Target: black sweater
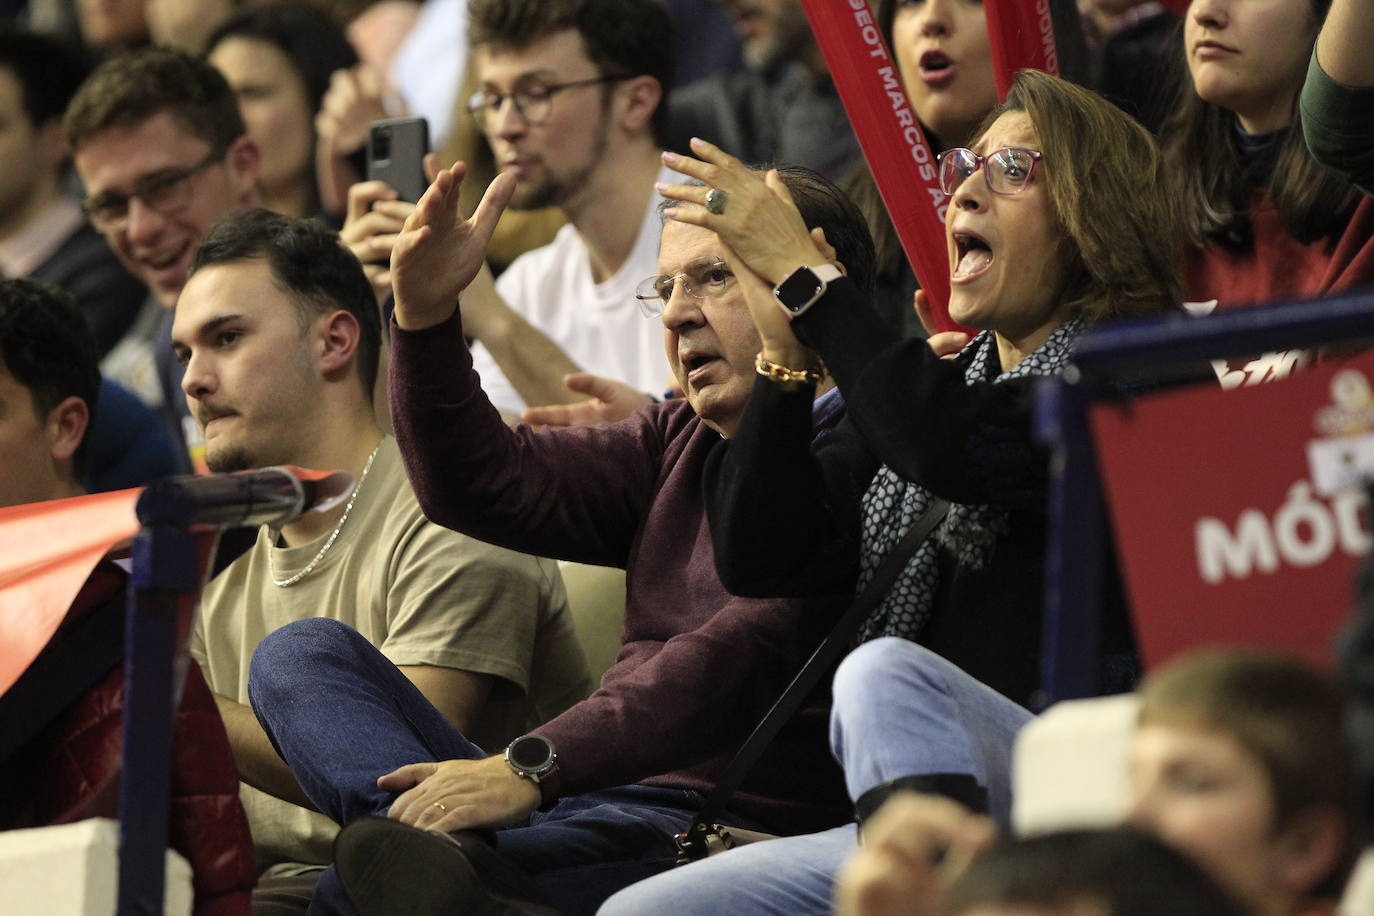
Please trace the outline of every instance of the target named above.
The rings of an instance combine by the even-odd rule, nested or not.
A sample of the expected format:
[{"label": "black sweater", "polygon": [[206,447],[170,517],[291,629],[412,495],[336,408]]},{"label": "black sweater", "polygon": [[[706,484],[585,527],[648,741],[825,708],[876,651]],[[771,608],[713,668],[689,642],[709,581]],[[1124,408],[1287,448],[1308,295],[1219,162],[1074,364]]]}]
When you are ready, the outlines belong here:
[{"label": "black sweater", "polygon": [[[862,496],[881,464],[953,503],[998,505],[1007,511],[1008,527],[985,566],[976,570],[960,565],[949,548],[941,547],[933,613],[919,641],[1017,702],[1028,703],[1039,683],[1046,530],[1047,452],[1032,440],[1032,403],[1038,376],[967,385],[965,359],[943,360],[935,357],[924,340],[898,340],[847,280],[839,280],[793,327],[800,340],[820,353],[845,396],[849,418],[813,449],[808,448],[810,390],[789,391],[760,378],[735,438],[717,445],[708,462],[705,483],[718,570],[728,589],[743,596],[794,595],[831,591],[853,581],[859,566]],[[1110,648],[1121,649],[1124,632],[1119,618],[1109,637]]]}]

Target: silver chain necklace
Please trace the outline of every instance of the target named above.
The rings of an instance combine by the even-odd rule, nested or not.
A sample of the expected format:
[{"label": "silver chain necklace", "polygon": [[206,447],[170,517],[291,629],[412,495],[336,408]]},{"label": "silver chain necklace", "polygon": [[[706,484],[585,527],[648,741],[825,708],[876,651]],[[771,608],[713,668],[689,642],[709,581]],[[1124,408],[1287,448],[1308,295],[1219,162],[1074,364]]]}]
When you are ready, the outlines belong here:
[{"label": "silver chain necklace", "polygon": [[285,579],[278,579],[270,546],[267,555],[270,576],[277,587],[284,588],[294,585],[312,572],[330,549],[338,537],[349,517],[355,501],[366,479],[380,448],[380,443],[374,449],[368,458],[358,482],[354,488],[339,522],[330,534],[326,542],[305,567],[297,573]]}]

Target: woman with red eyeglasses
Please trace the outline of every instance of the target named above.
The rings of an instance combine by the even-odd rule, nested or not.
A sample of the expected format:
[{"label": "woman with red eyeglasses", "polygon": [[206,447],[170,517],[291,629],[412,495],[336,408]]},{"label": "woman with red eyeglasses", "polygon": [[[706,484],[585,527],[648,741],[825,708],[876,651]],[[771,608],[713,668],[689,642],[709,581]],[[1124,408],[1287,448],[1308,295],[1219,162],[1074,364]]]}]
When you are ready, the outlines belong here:
[{"label": "woman with red eyeglasses", "polygon": [[[1143,128],[1091,92],[1036,71],[1022,71],[1004,105],[990,115],[971,146],[941,155],[941,179],[951,198],[946,224],[951,289],[949,312],[956,322],[982,331],[952,360],[937,359],[924,341],[900,341],[882,326],[852,286],[827,265],[824,241],[808,235],[785,192],[707,144],[695,147],[703,161],[680,157],[671,165],[706,185],[665,187],[665,195],[685,202],[672,217],[716,231],[729,247],[763,344],[758,379],[738,434],[718,451],[709,483],[718,564],[725,584],[743,594],[801,593],[865,582],[876,564],[936,496],[952,506],[865,630],[865,639],[889,634],[920,641],[1016,701],[1026,703],[1037,684],[1047,457],[1031,435],[1031,399],[1037,377],[1059,373],[1083,327],[1103,318],[1164,312],[1179,303],[1177,219],[1156,145]],[[850,418],[813,457],[806,416],[813,383],[822,366],[835,376]],[[791,537],[759,537],[764,521],[769,531],[817,533],[804,544]]]}]

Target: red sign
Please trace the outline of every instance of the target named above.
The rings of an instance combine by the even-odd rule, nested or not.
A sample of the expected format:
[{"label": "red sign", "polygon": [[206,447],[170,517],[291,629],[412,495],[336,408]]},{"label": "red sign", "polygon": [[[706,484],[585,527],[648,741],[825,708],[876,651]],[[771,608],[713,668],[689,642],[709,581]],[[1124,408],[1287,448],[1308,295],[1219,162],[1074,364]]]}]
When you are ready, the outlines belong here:
[{"label": "red sign", "polygon": [[1374,353],[1336,362],[1265,385],[1229,390],[1208,386],[1095,406],[1090,415],[1104,477],[1107,500],[1146,666],[1155,667],[1180,651],[1204,645],[1251,645],[1290,651],[1320,663],[1331,664],[1335,633],[1351,615],[1356,569],[1371,547],[1366,502],[1358,481],[1374,469]]},{"label": "red sign", "polygon": [[950,268],[944,232],[944,220],[947,198],[939,187],[937,161],[912,110],[895,64],[866,0],[802,0],[802,5],[906,255],[930,303],[939,330],[964,330],[948,317]]},{"label": "red sign", "polygon": [[1050,0],[985,0],[984,6],[999,98],[1005,99],[1016,71],[1025,68],[1041,70],[1052,75],[1059,75],[1058,55],[1053,26]]}]

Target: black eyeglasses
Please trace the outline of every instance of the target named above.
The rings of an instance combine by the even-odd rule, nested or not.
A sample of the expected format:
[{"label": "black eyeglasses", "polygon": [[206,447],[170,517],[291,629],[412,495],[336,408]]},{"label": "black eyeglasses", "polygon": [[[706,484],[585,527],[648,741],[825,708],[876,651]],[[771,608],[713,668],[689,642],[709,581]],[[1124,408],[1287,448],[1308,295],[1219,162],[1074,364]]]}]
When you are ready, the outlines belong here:
[{"label": "black eyeglasses", "polygon": [[498,116],[506,100],[510,99],[521,118],[528,123],[534,125],[543,123],[551,114],[553,97],[556,93],[566,90],[621,81],[632,78],[627,74],[591,78],[549,85],[531,82],[509,93],[502,93],[489,90],[479,90],[470,97],[466,107],[483,131]]},{"label": "black eyeglasses", "polygon": [[1039,151],[1014,147],[1006,147],[981,156],[966,148],[950,149],[939,156],[939,178],[942,191],[951,197],[961,184],[981,168],[988,188],[993,192],[1005,196],[1014,196],[1023,192],[1031,180],[1037,164],[1043,156]]},{"label": "black eyeglasses", "polygon": [[92,225],[101,232],[114,232],[127,226],[130,202],[136,198],[143,201],[146,206],[162,215],[171,215],[185,208],[190,202],[190,179],[209,166],[224,158],[225,150],[214,149],[193,166],[162,171],[141,179],[129,195],[114,191],[106,191],[87,198],[82,206]]}]

